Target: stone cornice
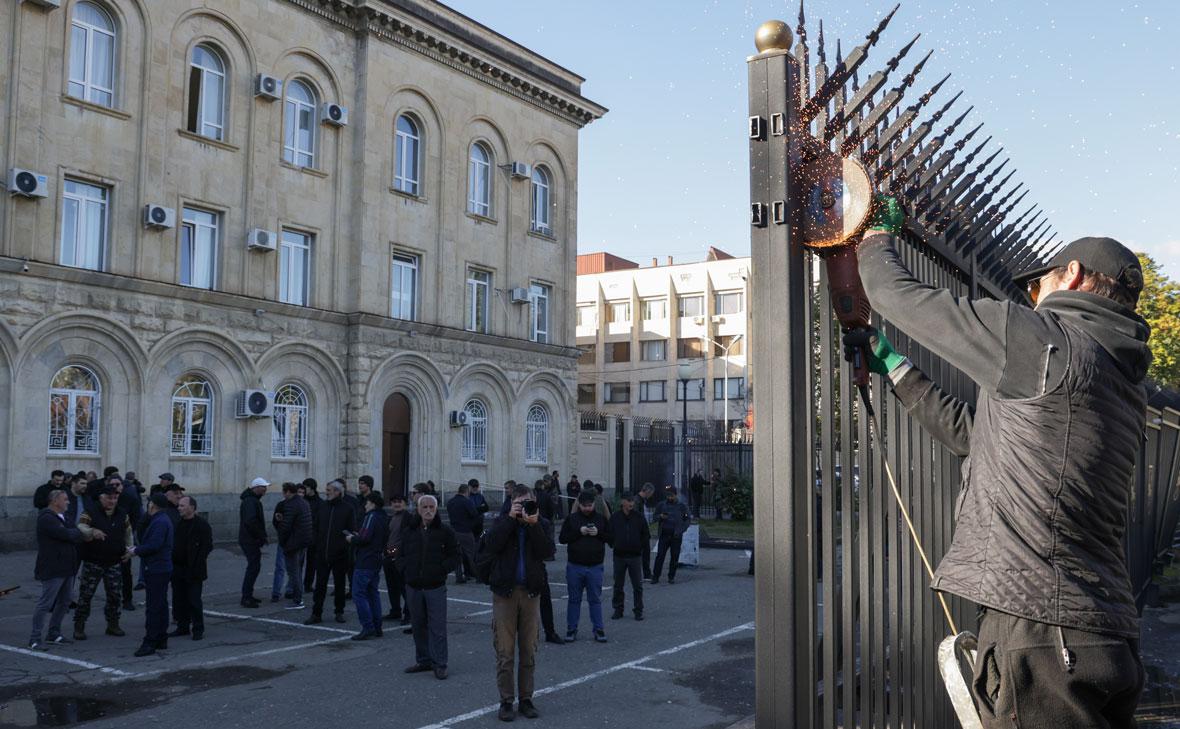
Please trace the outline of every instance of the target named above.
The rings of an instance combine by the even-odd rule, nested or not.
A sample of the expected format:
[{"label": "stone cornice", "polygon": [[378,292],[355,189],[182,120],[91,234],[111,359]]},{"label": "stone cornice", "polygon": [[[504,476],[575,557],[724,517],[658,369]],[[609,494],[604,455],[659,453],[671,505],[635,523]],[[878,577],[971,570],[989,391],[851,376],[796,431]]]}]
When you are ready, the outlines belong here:
[{"label": "stone cornice", "polygon": [[394,12],[394,7],[375,7],[366,0],[285,0],[356,33],[367,33],[421,54],[433,60],[580,127],[602,117],[608,110],[578,93],[568,93],[558,88],[558,83],[550,82],[533,73],[503,61],[492,47],[480,50],[460,43],[425,20]]}]

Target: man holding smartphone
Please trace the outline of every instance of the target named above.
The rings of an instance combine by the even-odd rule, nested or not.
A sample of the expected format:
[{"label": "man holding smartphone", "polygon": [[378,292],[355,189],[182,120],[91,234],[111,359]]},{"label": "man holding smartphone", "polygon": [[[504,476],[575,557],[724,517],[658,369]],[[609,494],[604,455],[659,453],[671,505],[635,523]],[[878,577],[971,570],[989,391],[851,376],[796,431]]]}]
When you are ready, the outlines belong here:
[{"label": "man holding smartphone", "polygon": [[568,546],[566,571],[568,590],[567,627],[566,642],[576,641],[583,590],[586,594],[593,630],[594,641],[606,643],[602,612],[601,597],[606,544],[613,544],[613,533],[608,522],[595,508],[598,495],[595,490],[585,490],[579,495],[577,510],[564,521],[559,541]]}]

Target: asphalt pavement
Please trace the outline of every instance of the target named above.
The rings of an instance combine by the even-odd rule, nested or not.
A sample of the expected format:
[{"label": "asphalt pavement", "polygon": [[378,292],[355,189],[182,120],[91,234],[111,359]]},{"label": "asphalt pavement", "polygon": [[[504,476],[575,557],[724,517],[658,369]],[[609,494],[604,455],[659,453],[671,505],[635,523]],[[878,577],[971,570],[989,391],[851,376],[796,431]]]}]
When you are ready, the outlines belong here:
[{"label": "asphalt pavement", "polygon": [[[359,628],[350,600],[344,625],[331,621],[331,596],[325,624],[302,626],[311,609],[285,610],[286,602],[268,602],[275,547],[267,547],[256,596],[267,600],[259,610],[239,607],[239,587],[245,562],[236,547],[226,546],[214,550],[205,589],[206,639],[170,638],[168,649],[148,658],[132,657],[143,636],[143,592],[134,593],[140,609],[123,615],[124,638],[105,637],[101,588],[92,606],[87,640],[41,652],[26,649],[39,584],[32,579],[34,551],[0,554],[0,587],[22,584],[22,588],[0,600],[0,726],[181,727],[224,729],[261,724],[300,727],[379,725],[403,729],[499,727],[491,626],[491,596],[486,585],[448,585],[449,679],[440,682],[429,673],[406,675],[402,670],[414,661],[412,638],[388,623],[384,639],[361,642],[348,640]],[[753,712],[753,578],[747,575],[747,554],[741,550],[703,549],[699,568],[681,567],[675,584],[645,585],[646,621],[632,620],[629,586],[625,619],[610,620],[610,588],[603,593],[607,644],[591,642],[587,606],[583,604],[578,642],[565,645],[539,644],[535,702],[542,718],[534,722],[518,717],[515,723],[576,729],[612,726],[672,726],[682,729],[726,727]],[[563,547],[558,548],[558,560],[548,564],[557,625],[563,632],[567,613]],[[63,633],[72,634],[72,618],[67,615]],[[608,556],[605,585],[612,583]]]}]

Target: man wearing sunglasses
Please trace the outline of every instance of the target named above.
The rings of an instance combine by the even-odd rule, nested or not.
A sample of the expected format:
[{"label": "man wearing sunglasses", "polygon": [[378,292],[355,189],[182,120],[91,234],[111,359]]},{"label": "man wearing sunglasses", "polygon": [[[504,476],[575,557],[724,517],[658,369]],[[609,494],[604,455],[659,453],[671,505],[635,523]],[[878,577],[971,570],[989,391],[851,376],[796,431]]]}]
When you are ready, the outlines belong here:
[{"label": "man wearing sunglasses", "polygon": [[1145,423],[1148,325],[1135,311],[1144,280],[1137,256],[1112,238],[1088,237],[1070,243],[1044,265],[1017,275],[1035,308],[1013,301],[968,298],[922,283],[907,270],[895,247],[905,219],[896,200],[883,197],[858,248],[860,275],[873,309],[926,350],[955,366],[980,386],[974,407],[948,394],[896,350],[876,329],[846,335],[845,344],[867,350],[870,369],[888,377],[899,400],[921,425],[965,460],[953,542],[938,566],[932,588],[968,599],[983,607],[973,689],[984,727],[1010,726],[1016,718],[1022,727],[1090,726],[1131,727],[1144,676],[1138,653],[1139,625],[1123,548],[1131,481]]}]

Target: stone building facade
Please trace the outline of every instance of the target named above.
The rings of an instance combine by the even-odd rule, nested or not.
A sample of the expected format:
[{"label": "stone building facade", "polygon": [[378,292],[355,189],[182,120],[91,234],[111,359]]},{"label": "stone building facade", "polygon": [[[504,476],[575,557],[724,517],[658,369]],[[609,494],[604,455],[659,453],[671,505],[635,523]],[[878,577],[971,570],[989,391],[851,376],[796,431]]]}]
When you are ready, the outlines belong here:
[{"label": "stone building facade", "polygon": [[[432,0],[141,0],[4,3],[0,21],[0,79],[0,152],[6,168],[32,171],[31,188],[0,197],[0,466],[4,541],[16,541],[31,525],[30,495],[52,469],[100,471],[107,463],[137,472],[145,482],[170,470],[218,523],[236,520],[237,493],[257,474],[275,481],[373,474],[387,494],[428,477],[443,486],[473,477],[492,482],[574,467],[576,356],[574,324],[578,131],[607,110],[581,95],[583,78]],[[237,417],[238,400],[249,389],[277,393],[274,417]],[[466,426],[452,427],[452,413],[467,413]]]}]

